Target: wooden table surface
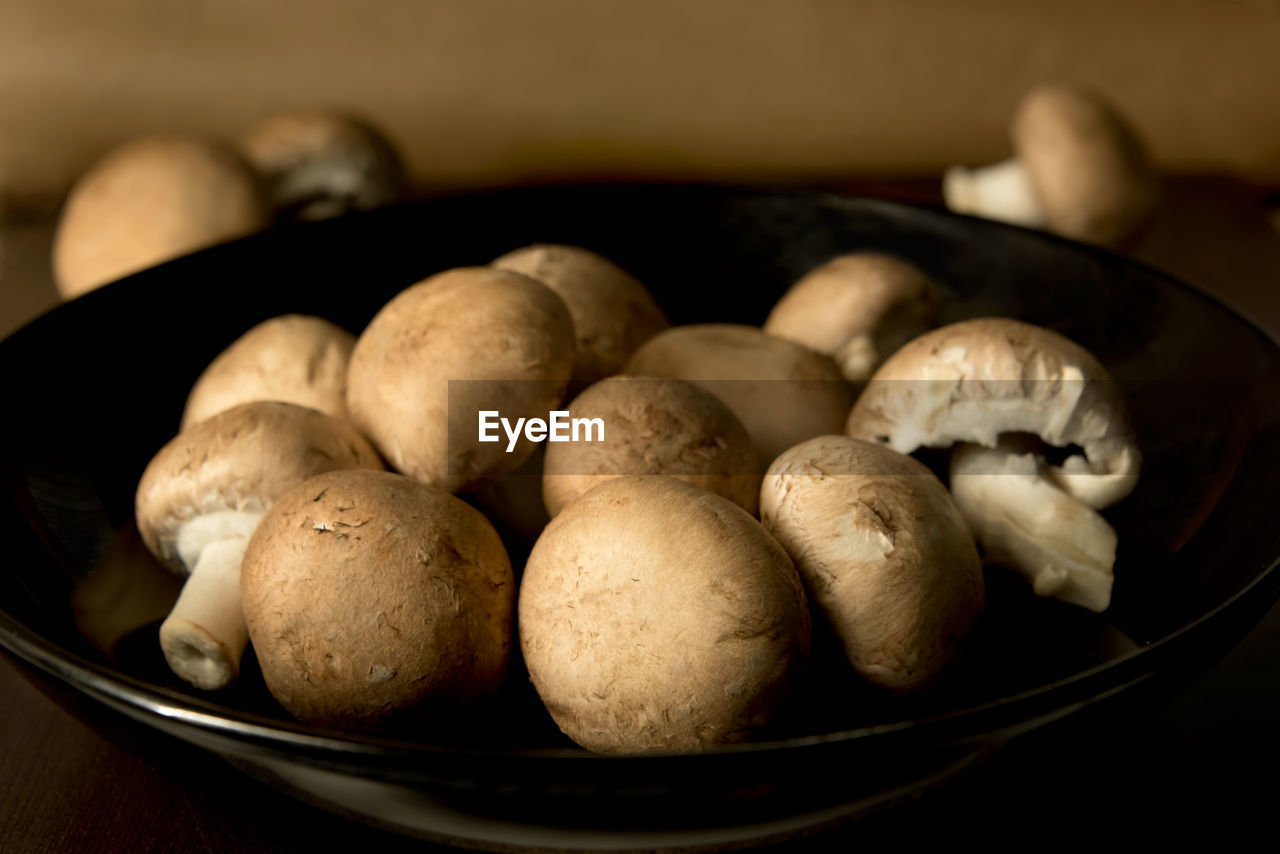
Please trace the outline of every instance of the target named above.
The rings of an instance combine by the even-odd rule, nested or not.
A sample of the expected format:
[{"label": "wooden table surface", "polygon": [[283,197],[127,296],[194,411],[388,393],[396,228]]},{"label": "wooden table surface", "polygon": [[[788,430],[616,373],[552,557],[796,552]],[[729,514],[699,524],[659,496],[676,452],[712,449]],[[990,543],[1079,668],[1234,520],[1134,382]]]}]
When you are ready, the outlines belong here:
[{"label": "wooden table surface", "polygon": [[[1280,611],[1275,608],[1235,651],[1154,717],[1015,741],[981,772],[896,812],[789,846],[817,851],[863,843],[925,843],[967,836],[984,843],[1002,839],[1029,845],[1048,836],[1093,839],[1118,827],[1145,836],[1209,829],[1225,834],[1266,827],[1280,786],[1274,776],[1280,757]],[[134,756],[85,727],[29,686],[7,661],[0,664],[0,852],[289,852],[357,848],[390,852],[444,850],[347,821],[296,802],[246,778],[216,758],[176,756],[159,763]],[[1267,223],[1264,190],[1224,179],[1189,178],[1170,181],[1162,211],[1131,253],[1205,287],[1280,338],[1280,237]],[[7,332],[54,303],[45,265],[48,225],[28,225],[0,232],[6,254],[0,270],[0,332]],[[853,189],[887,197],[932,201],[937,195],[932,181],[865,183]]]}]

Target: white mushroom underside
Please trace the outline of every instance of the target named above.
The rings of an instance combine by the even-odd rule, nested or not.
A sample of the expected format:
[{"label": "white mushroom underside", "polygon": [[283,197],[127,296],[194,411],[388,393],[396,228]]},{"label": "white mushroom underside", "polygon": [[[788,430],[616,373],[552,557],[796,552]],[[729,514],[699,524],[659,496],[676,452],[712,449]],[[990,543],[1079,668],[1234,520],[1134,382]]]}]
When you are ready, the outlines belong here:
[{"label": "white mushroom underside", "polygon": [[1047,217],[1034,189],[1030,176],[1020,160],[1013,158],[989,166],[972,169],[960,166],[952,166],[944,173],[943,186],[944,201],[949,209],[958,213],[974,215],[1027,227],[1042,228],[1047,225]]},{"label": "white mushroom underside", "polygon": [[228,510],[195,517],[179,529],[176,547],[185,565],[193,567],[175,606],[161,626],[160,639],[167,662],[177,675],[199,688],[212,690],[227,686],[238,673],[240,659],[247,644],[247,630],[240,600],[240,568],[246,546],[263,515],[262,511],[234,511]]},{"label": "white mushroom underside", "polygon": [[1027,394],[1023,381],[1005,380],[983,381],[966,378],[967,369],[959,365],[969,356],[963,347],[943,351],[925,368],[923,380],[913,382],[912,418],[898,421],[890,441],[891,448],[907,455],[920,447],[945,447],[969,442],[995,449],[1004,434],[1033,433],[1050,445],[1061,448],[1078,442],[1085,453],[1068,456],[1060,466],[1050,468],[1047,473],[1058,487],[1089,507],[1101,510],[1128,495],[1136,485],[1141,458],[1132,442],[1107,435],[1111,426],[1097,412],[1079,412],[1087,381],[1076,366],[1063,366],[1061,377],[1031,379],[1033,393]]},{"label": "white mushroom underside", "polygon": [[1101,613],[1109,606],[1117,541],[1116,533],[1099,514],[1058,487],[1035,456],[964,444],[953,452],[951,467],[951,491],[958,507],[991,562],[1013,568],[1028,579],[1039,596],[1051,596]]}]

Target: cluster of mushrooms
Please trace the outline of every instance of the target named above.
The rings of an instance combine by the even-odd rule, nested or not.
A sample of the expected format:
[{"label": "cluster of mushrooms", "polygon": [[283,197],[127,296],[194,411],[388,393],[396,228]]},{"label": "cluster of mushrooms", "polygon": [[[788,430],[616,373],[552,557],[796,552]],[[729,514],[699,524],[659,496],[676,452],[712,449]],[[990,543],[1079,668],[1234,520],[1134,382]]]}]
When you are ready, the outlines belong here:
[{"label": "cluster of mushrooms", "polygon": [[[111,151],[83,175],[69,193],[59,221],[53,251],[53,276],[60,295],[68,300],[127,275],[202,248],[258,231],[277,221],[320,219],[388,204],[402,196],[407,182],[395,143],[369,121],[326,109],[273,114],[231,141],[180,133],[141,138]],[[1120,244],[1143,223],[1159,195],[1157,174],[1138,135],[1112,106],[1090,90],[1064,86],[1043,86],[1031,91],[1017,106],[1010,130],[1015,155],[1004,162],[976,169],[955,166],[945,173],[942,189],[947,206],[955,211],[1049,230],[1067,237],[1102,244]]]},{"label": "cluster of mushrooms", "polygon": [[80,177],[66,199],[55,233],[52,262],[55,287],[64,299],[74,298],[115,280],[191,252],[259,231],[276,222],[321,219],[392,203],[402,194],[405,181],[400,156],[387,136],[363,119],[327,110],[308,110],[269,115],[233,141],[177,132],[139,138],[112,150]]},{"label": "cluster of mushrooms", "polygon": [[[270,692],[295,718],[327,728],[417,735],[482,703],[512,677],[513,644],[550,717],[573,742],[599,753],[692,752],[750,739],[774,720],[804,679],[818,620],[829,626],[849,662],[845,676],[896,695],[925,691],[960,657],[984,610],[984,562],[1021,573],[1036,593],[1099,612],[1109,607],[1117,536],[1100,513],[1136,486],[1142,456],[1116,385],[1096,358],[1058,333],[1012,319],[980,318],[938,327],[945,291],[907,260],[871,251],[833,257],[792,284],[760,327],[730,324],[672,326],[641,281],[589,248],[539,244],[430,276],[392,298],[357,337],[321,318],[292,315],[268,320],[246,332],[209,365],[189,394],[181,431],[147,466],[136,493],[136,517],[145,546],[166,566],[189,577],[159,636],[172,671],[199,689],[216,690],[233,682],[250,643]],[[478,412],[536,420],[557,409],[604,423],[603,441],[486,443],[476,434]],[[526,565],[515,573],[498,529],[523,531],[531,545]],[[923,448],[950,450],[937,473],[909,454]]]}]

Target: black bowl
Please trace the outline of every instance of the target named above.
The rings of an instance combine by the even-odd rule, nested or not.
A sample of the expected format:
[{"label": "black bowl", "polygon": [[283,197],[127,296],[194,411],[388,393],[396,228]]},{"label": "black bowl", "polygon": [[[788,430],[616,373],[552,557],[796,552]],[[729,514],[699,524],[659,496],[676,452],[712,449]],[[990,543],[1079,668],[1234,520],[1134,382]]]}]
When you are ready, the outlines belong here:
[{"label": "black bowl", "polygon": [[[165,264],[61,307],[0,344],[8,407],[0,425],[4,550],[0,555],[0,641],[35,682],[99,726],[164,744],[177,739],[221,755],[243,769],[332,808],[424,836],[482,846],[651,848],[767,839],[862,814],[966,767],[1011,737],[1083,710],[1100,714],[1165,695],[1225,653],[1280,595],[1280,509],[1270,496],[1280,454],[1280,348],[1246,321],[1186,285],[1113,254],[1016,228],[924,209],[826,195],[703,187],[596,186],[525,189],[430,200],[328,222],[282,228]],[[1053,328],[1094,351],[1123,386],[1144,448],[1145,466],[1139,490],[1107,514],[1121,537],[1114,603],[1102,616],[1033,596],[1001,573],[990,573],[988,618],[957,674],[926,697],[900,703],[815,679],[764,741],[694,756],[600,757],[576,749],[556,731],[516,668],[501,701],[464,729],[427,733],[416,743],[328,732],[296,724],[274,703],[251,666],[228,694],[198,695],[166,673],[155,650],[153,625],[104,657],[77,630],[70,603],[77,584],[131,524],[134,487],[147,460],[176,430],[187,388],[218,350],[259,320],[289,311],[322,315],[356,332],[398,290],[440,269],[479,264],[532,241],[587,245],[645,280],[676,322],[759,322],[789,283],[824,260],[858,248],[884,250],[915,262],[946,288],[945,320],[1006,315]]]}]

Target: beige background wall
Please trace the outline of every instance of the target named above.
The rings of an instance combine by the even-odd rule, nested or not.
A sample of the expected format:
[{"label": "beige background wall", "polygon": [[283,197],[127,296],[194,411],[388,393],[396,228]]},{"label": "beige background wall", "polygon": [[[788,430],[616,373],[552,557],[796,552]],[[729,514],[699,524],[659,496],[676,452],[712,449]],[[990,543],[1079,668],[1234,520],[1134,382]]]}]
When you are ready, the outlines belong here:
[{"label": "beige background wall", "polygon": [[668,177],[772,178],[933,172],[949,162],[991,160],[1003,154],[1005,118],[1021,92],[1040,80],[1090,83],[1107,91],[1144,131],[1165,167],[1185,171],[1230,171],[1280,180],[1280,0],[915,0],[369,0],[62,0],[4,0],[0,5],[0,192],[13,203],[56,193],[102,150],[131,135],[168,128],[231,134],[269,111],[304,105],[354,106],[389,129],[403,145],[417,177],[438,185],[461,186],[585,174]]}]

